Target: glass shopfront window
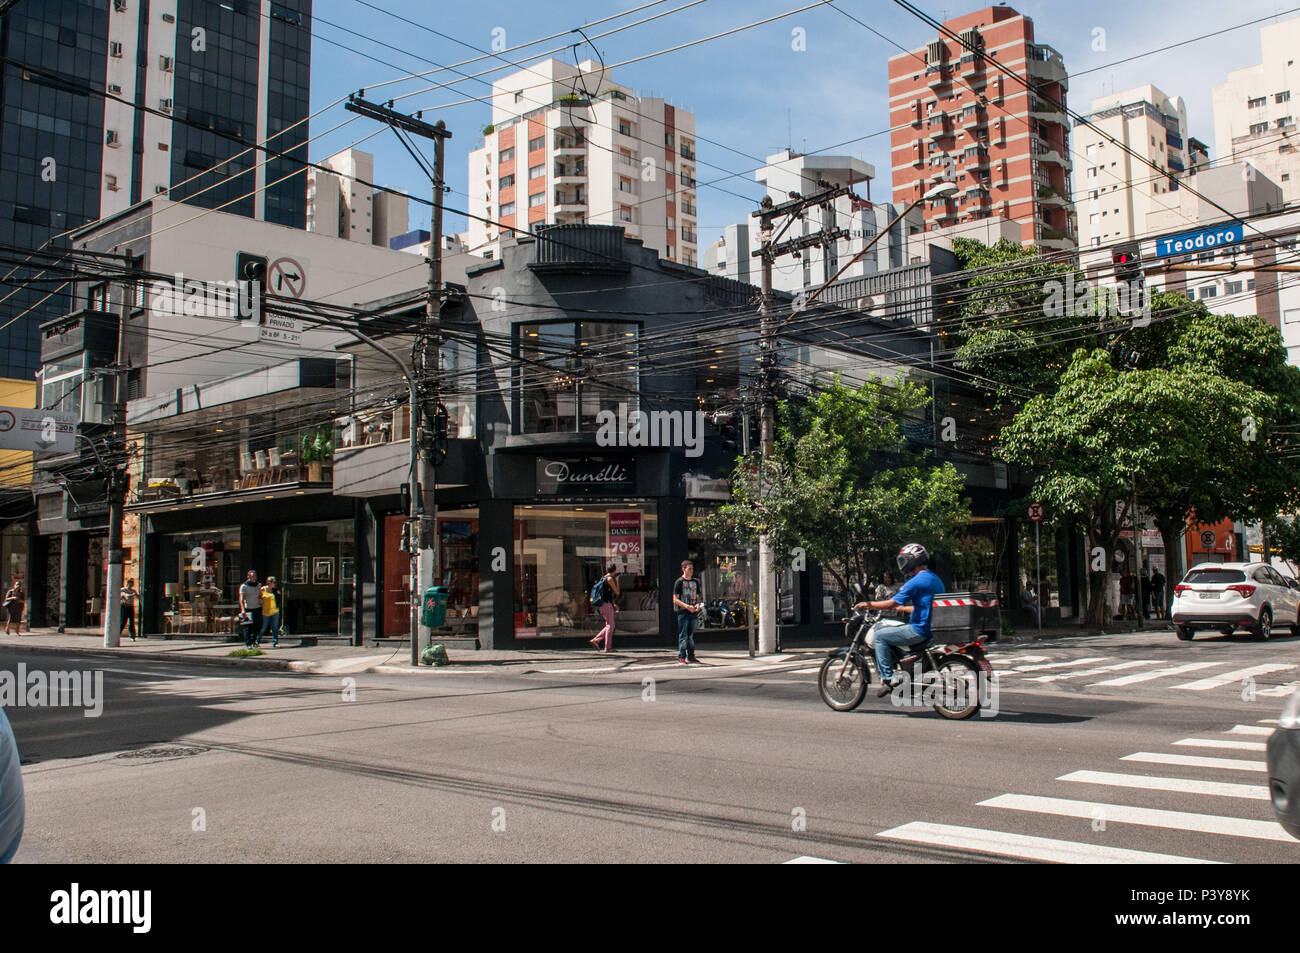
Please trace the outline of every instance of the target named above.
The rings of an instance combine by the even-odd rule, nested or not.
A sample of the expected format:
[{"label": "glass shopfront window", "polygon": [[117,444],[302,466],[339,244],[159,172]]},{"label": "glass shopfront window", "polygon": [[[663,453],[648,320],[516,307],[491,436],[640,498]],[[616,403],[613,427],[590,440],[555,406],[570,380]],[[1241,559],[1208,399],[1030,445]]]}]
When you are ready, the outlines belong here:
[{"label": "glass shopfront window", "polygon": [[166,535],[161,539],[159,577],[163,593],[163,633],[235,633],[238,629],[238,589],[244,577],[240,570],[240,533],[239,528],[230,527]]},{"label": "glass shopfront window", "polygon": [[590,589],[612,561],[625,570],[618,576],[621,594],[617,601],[616,635],[644,635],[658,632],[659,570],[657,507],[651,502],[637,502],[606,505],[556,503],[516,506],[514,524],[515,585],[514,590],[514,630],[517,638],[558,638],[594,635],[604,624],[601,616],[588,605]]},{"label": "glass shopfront window", "polygon": [[354,523],[350,520],[330,520],[317,522],[271,527],[273,535],[267,567],[257,567],[259,579],[264,582],[267,575],[277,575],[282,615],[281,625],[292,634],[350,634],[353,628],[355,553]]},{"label": "glass shopfront window", "polygon": [[746,614],[749,610],[751,591],[746,572],[752,571],[744,552],[732,551],[719,546],[709,537],[694,528],[713,511],[709,506],[693,506],[688,509],[688,529],[689,557],[695,564],[697,577],[701,582],[702,598],[706,608],[698,624],[705,628],[736,629],[748,630]]}]

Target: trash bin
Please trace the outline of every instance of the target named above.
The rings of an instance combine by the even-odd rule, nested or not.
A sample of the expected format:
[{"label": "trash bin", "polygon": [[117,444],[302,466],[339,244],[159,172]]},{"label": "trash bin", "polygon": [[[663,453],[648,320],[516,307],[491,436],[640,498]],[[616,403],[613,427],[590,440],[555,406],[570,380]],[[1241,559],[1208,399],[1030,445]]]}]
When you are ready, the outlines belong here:
[{"label": "trash bin", "polygon": [[446,625],[446,613],[448,601],[448,588],[441,586],[435,586],[427,589],[424,594],[423,605],[423,623],[426,627],[435,628]]}]

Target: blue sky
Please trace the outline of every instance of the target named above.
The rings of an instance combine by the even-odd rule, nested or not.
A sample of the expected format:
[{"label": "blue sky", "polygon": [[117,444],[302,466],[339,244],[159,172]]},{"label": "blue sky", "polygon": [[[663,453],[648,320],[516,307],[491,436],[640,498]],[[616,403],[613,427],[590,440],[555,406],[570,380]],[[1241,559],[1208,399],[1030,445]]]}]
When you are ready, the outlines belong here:
[{"label": "blue sky", "polygon": [[[889,200],[887,61],[901,46],[911,50],[934,36],[933,30],[889,0],[834,0],[834,5],[894,42],[890,43],[826,5],[727,37],[617,69],[614,78],[644,95],[656,95],[696,114],[701,245],[711,243],[727,224],[745,219],[762,193],[752,174],[764,157],[790,144],[798,151],[856,155],[877,167],[871,197]],[[376,89],[374,84],[484,56],[498,36],[510,47],[561,32],[566,36],[504,56],[526,66],[559,47],[556,57],[575,61],[573,28],[639,6],[647,0],[592,0],[580,5],[542,0],[451,3],[428,0],[366,0],[421,26],[401,21],[358,0],[315,0],[311,103],[314,112],[363,85],[374,101],[411,92],[396,108],[426,110],[425,120],[442,118],[454,134],[447,147],[449,206],[464,208],[468,152],[476,146],[491,113],[487,102],[463,102],[488,95],[492,79],[515,69],[495,58],[457,67],[464,74],[500,67],[476,81],[449,71]],[[1116,65],[1116,61],[1264,16],[1300,16],[1300,2],[1142,0],[1142,4],[1112,0],[1085,2],[1013,2],[1012,7],[1034,20],[1037,40],[1059,49],[1071,74],[1069,105],[1080,112],[1097,96],[1147,83],[1186,100],[1192,134],[1214,147],[1211,88],[1231,71],[1259,61],[1258,26],[1249,26],[1190,45]],[[665,49],[807,5],[811,0],[707,0],[688,9],[596,41],[596,49],[608,64]],[[358,145],[376,155],[375,181],[427,197],[428,181],[390,131]],[[309,156],[316,161],[376,131],[374,122],[361,118],[312,142]],[[943,0],[916,4],[939,19],[970,13],[988,4]],[[599,32],[681,6],[691,0],[669,0],[590,31]],[[311,121],[315,137],[352,116],[338,104]],[[411,205],[412,227],[428,227],[428,208]],[[447,231],[464,230],[464,217],[449,213]],[[803,30],[806,50],[793,50],[793,29]],[[585,43],[575,52],[578,60],[595,57]],[[1098,28],[1104,31],[1104,50],[1094,50]]]}]

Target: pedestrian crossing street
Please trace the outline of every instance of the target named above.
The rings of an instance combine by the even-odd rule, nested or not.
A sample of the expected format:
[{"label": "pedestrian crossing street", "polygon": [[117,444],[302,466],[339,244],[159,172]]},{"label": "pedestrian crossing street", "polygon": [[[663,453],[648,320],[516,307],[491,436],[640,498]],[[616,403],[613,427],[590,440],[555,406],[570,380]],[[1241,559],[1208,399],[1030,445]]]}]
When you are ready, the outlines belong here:
[{"label": "pedestrian crossing street", "polygon": [[[1135,770],[1073,770],[1056,778],[1051,795],[1004,793],[976,803],[980,815],[988,814],[988,827],[915,820],[880,832],[877,836],[890,841],[1025,860],[1065,863],[1217,864],[1245,851],[1244,859],[1259,860],[1245,845],[1278,844],[1266,858],[1272,862],[1300,861],[1300,844],[1273,820],[1262,752],[1276,719],[1257,723],[1235,725],[1214,737],[1190,737],[1170,742],[1170,748],[1232,752],[1240,757],[1205,756],[1175,752],[1137,752],[1123,756],[1115,767]],[[1155,765],[1193,776],[1135,773],[1141,765]],[[1151,807],[1130,802],[1160,797],[1166,805],[1173,794],[1173,806]],[[1073,797],[1086,787],[1102,792],[1095,801]],[[1175,851],[1142,849],[1172,843]],[[1005,830],[1013,826],[1027,827],[1043,833]],[[1153,831],[1169,832],[1153,845]],[[1066,836],[1046,836],[1063,828]],[[1014,814],[1023,824],[1007,820]]]}]

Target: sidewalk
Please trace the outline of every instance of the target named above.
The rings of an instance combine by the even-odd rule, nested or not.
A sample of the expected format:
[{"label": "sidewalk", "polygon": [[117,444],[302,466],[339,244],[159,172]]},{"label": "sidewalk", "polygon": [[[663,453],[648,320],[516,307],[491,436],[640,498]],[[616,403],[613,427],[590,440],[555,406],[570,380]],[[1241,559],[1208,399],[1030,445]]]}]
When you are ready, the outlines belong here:
[{"label": "sidewalk", "polygon": [[[228,653],[242,647],[242,643],[158,638],[124,639],[119,648],[104,648],[100,629],[74,629],[61,633],[51,628],[38,628],[19,637],[0,635],[0,648],[43,653],[79,653],[90,657],[171,661],[267,671],[289,671],[317,674],[442,672],[494,666],[548,665],[566,663],[614,665],[640,663],[654,660],[675,661],[674,646],[621,649],[607,655],[588,648],[516,648],[501,650],[449,650],[451,666],[411,668],[408,646],[383,651],[370,646],[332,645],[300,646],[288,638],[279,649],[263,644],[265,655],[251,658],[231,658]],[[999,640],[1000,646],[1102,634],[1137,633],[1133,622],[1115,622],[1103,632],[1083,629],[1076,625],[1045,627],[1041,630],[1020,630]],[[733,660],[748,657],[748,646],[743,642],[700,644],[701,657]],[[841,639],[783,644],[782,657],[806,656],[841,646]],[[1168,623],[1150,619],[1142,630],[1158,638],[1173,631]]]}]

